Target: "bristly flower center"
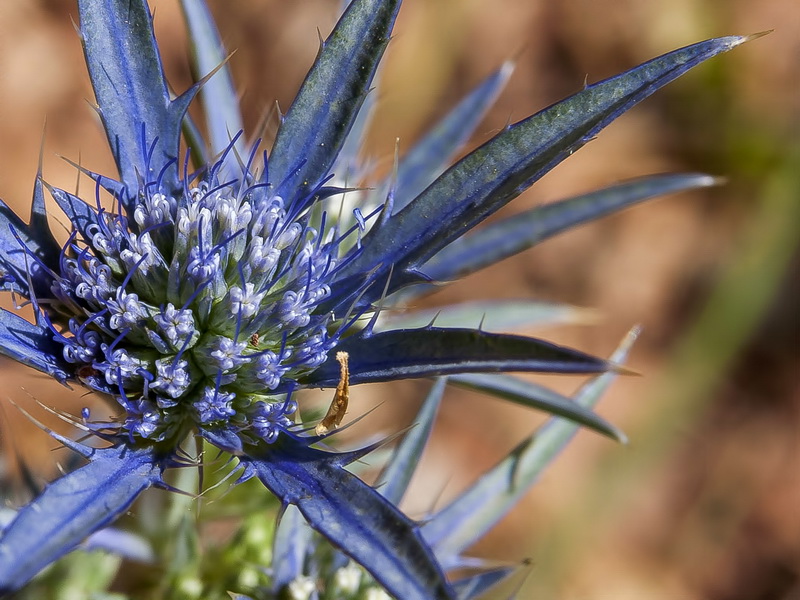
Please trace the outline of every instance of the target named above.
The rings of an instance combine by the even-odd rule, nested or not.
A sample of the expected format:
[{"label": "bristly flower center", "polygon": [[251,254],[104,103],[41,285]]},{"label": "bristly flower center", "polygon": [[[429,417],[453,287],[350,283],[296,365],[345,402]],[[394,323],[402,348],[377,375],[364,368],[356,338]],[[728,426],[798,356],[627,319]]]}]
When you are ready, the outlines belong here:
[{"label": "bristly flower center", "polygon": [[321,365],[335,341],[329,331],[332,315],[313,313],[318,304],[330,294],[329,282],[337,261],[338,241],[332,228],[327,234],[308,225],[306,217],[290,217],[280,196],[264,196],[264,189],[229,183],[213,187],[204,181],[176,198],[160,192],[142,192],[132,218],[99,209],[82,232],[74,232],[63,248],[59,274],[53,274],[53,294],[60,302],[45,308],[52,322],[66,324],[57,331],[65,359],[74,365],[85,383],[112,393],[127,413],[119,428],[126,435],[160,441],[181,433],[188,423],[203,427],[226,427],[270,442],[289,424],[296,405],[283,395],[297,377]]}]

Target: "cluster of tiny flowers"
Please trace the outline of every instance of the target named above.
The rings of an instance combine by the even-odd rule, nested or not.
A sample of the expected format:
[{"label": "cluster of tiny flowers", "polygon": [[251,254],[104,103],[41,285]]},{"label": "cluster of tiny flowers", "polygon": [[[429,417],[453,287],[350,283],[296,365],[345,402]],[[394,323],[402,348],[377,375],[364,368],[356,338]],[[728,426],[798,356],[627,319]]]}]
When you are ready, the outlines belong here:
[{"label": "cluster of tiny flowers", "polygon": [[67,325],[56,329],[65,356],[85,383],[113,394],[127,413],[120,427],[130,435],[159,441],[182,432],[187,424],[210,428],[226,426],[271,442],[290,422],[296,405],[280,394],[294,378],[322,364],[335,341],[329,332],[331,316],[312,314],[319,303],[330,295],[329,281],[336,264],[336,240],[324,239],[321,233],[287,211],[281,196],[265,197],[263,188],[201,183],[176,198],[160,192],[141,192],[131,219],[99,208],[82,231],[73,233],[62,251],[59,274],[52,274],[52,292],[59,301],[45,310]]},{"label": "cluster of tiny flowers", "polygon": [[[351,563],[337,569],[330,580],[326,582],[329,587],[327,597],[334,597],[340,600],[392,600],[390,596],[369,577],[358,565]],[[288,584],[286,591],[287,596],[293,600],[310,600],[317,597],[319,592],[317,583],[315,579],[305,575],[300,575]]]}]

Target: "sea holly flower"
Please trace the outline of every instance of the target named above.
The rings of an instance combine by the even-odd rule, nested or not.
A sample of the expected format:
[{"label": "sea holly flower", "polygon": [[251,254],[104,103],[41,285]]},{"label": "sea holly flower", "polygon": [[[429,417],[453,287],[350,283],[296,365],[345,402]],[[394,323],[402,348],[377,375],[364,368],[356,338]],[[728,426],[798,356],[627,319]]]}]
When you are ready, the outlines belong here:
[{"label": "sea holly flower", "polygon": [[[148,487],[166,487],[165,470],[193,465],[181,446],[193,433],[237,459],[240,482],[257,479],[320,534],[369,573],[392,596],[407,599],[474,597],[446,579],[444,570],[459,566],[463,543],[449,545],[436,523],[463,523],[474,515],[497,518],[506,508],[495,485],[482,486],[466,517],[461,505],[421,526],[395,507],[400,497],[367,485],[349,469],[375,447],[336,453],[325,442],[344,411],[348,385],[451,374],[455,382],[540,407],[618,437],[616,430],[586,408],[545,390],[519,389],[517,380],[479,375],[503,370],[589,374],[618,371],[617,364],[529,337],[500,334],[454,322],[414,327],[380,320],[382,306],[427,292],[431,283],[451,280],[519,251],[556,232],[660,194],[713,184],[713,178],[694,174],[652,177],[540,208],[514,219],[471,231],[633,105],[694,66],[745,41],[742,37],[717,38],[678,50],[597,84],[510,127],[448,169],[447,163],[509,74],[506,65],[484,82],[399,162],[392,176],[372,192],[347,188],[362,171],[357,151],[373,80],[400,6],[400,0],[352,0],[326,42],[279,128],[268,154],[243,132],[221,45],[203,4],[183,2],[202,81],[174,99],[167,90],[146,0],[79,0],[80,31],[97,105],[118,170],[116,178],[80,169],[97,183],[94,197],[82,199],[37,179],[28,223],[0,203],[0,286],[33,306],[32,322],[7,309],[0,312],[0,352],[64,383],[86,386],[118,407],[119,418],[98,423],[84,410],[82,427],[103,445],[98,448],[50,433],[88,463],[56,480],[17,513],[0,537],[0,591],[18,590],[40,570],[113,521]],[[316,432],[296,419],[298,389],[306,387],[336,387],[338,407]],[[72,224],[67,240],[59,243],[46,225],[45,187]],[[204,144],[186,111],[199,92],[205,105],[209,141]],[[386,480],[386,489],[402,490],[400,470]],[[285,565],[272,565],[276,581],[301,585],[279,577]],[[190,151],[181,155],[182,135]]]}]

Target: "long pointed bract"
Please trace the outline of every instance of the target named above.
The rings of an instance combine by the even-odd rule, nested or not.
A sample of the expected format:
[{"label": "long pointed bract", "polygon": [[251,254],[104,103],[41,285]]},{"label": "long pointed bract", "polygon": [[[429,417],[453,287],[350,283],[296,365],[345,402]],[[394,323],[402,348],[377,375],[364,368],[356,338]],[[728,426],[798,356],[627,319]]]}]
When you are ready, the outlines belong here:
[{"label": "long pointed bract", "polygon": [[265,486],[285,503],[296,505],[310,526],[359,563],[394,596],[406,600],[445,600],[455,598],[428,546],[422,541],[418,526],[372,488],[344,469],[339,456],[310,448],[304,442],[289,435],[283,435],[275,444],[251,451],[240,459],[248,475],[256,475]]},{"label": "long pointed bract", "polygon": [[[510,127],[454,165],[405,208],[386,222],[373,236],[372,231],[364,237],[361,253],[343,268],[340,277],[352,276],[356,281],[342,287],[343,302],[354,295],[363,274],[377,268],[383,273],[393,272],[389,289],[390,293],[405,284],[419,280],[413,271],[450,243],[514,198],[547,172],[595,136],[599,131],[634,105],[701,62],[744,42],[746,38],[732,36],[705,41],[664,55],[616,76],[588,87],[574,95]],[[377,284],[361,298],[363,303],[373,301],[383,292]]]},{"label": "long pointed bract", "polygon": [[716,178],[703,174],[666,174],[640,178],[560,201],[544,205],[488,225],[455,241],[440,251],[420,269],[433,280],[447,281],[459,278],[525,250],[542,241],[566,230],[627,208],[635,204],[658,196],[710,186],[719,182]]},{"label": "long pointed bract", "polygon": [[108,524],[124,512],[142,491],[161,482],[162,462],[151,448],[135,449],[119,446],[105,449],[94,449],[89,463],[51,483],[35,500],[21,509],[0,537],[0,594],[18,589],[44,567],[76,547],[88,536]]},{"label": "long pointed bract", "polygon": [[68,372],[69,367],[62,358],[62,346],[55,341],[53,331],[37,324],[33,324],[11,312],[0,308],[0,353],[37,370],[47,374],[62,382],[66,381],[69,377]]},{"label": "long pointed bract", "polygon": [[[597,373],[611,369],[612,365],[606,361],[583,353],[534,338],[512,335],[486,333],[478,330],[449,328],[426,328],[410,330],[395,330],[377,333],[368,337],[352,336],[341,341],[335,351],[348,352],[351,366],[350,379],[351,384],[470,372],[518,371],[572,373]],[[328,361],[300,380],[307,386],[335,387],[340,377],[336,362],[331,355]]]},{"label": "long pointed bract", "polygon": [[398,445],[391,458],[382,472],[375,487],[386,499],[395,504],[399,504],[405,493],[431,433],[435,419],[447,382],[447,378],[439,378],[435,382],[416,417],[414,425]]},{"label": "long pointed bract", "polygon": [[312,533],[296,506],[287,505],[281,516],[275,531],[273,543],[272,578],[272,589],[276,594],[304,573],[305,561],[307,553],[311,547]]},{"label": "long pointed bract", "polygon": [[[453,563],[464,550],[488,531],[518,500],[538,478],[543,470],[567,444],[580,428],[575,423],[554,417],[538,431],[522,442],[505,458],[456,499],[425,523],[422,530],[426,540],[436,548],[437,556],[445,565]],[[593,407],[614,379],[614,373],[606,373],[587,383],[575,396],[575,402],[585,408]],[[634,329],[622,342],[610,359],[615,362],[623,362],[639,331]]]},{"label": "long pointed bract", "polygon": [[506,374],[470,373],[450,376],[451,383],[482,392],[493,397],[500,398],[561,417],[623,443],[628,441],[624,433],[588,408],[541,385]]},{"label": "long pointed bract", "polygon": [[[158,175],[162,165],[178,157],[181,122],[183,115],[181,103],[170,101],[151,25],[151,17],[146,0],[79,0],[80,22],[86,60],[100,113],[117,166],[130,195],[135,195],[141,181],[153,181]],[[168,169],[165,182],[172,190],[178,187],[177,168]],[[128,209],[136,198],[121,199]]]},{"label": "long pointed bract", "polygon": [[367,94],[376,69],[385,49],[401,0],[353,0],[329,37],[325,42],[314,65],[311,69],[279,129],[270,158],[269,171],[271,182],[280,188],[276,191],[290,203],[306,196],[328,173]]},{"label": "long pointed bract", "polygon": [[[223,152],[231,142],[231,138],[243,129],[243,125],[237,96],[228,66],[224,63],[227,57],[218,32],[207,5],[196,0],[182,0],[181,4],[189,28],[193,60],[197,78],[200,79],[217,69],[216,73],[204,83],[199,94],[204,107],[205,121],[208,132],[210,156],[215,156]],[[235,144],[236,152],[244,159],[246,154],[244,141],[241,137]]]}]

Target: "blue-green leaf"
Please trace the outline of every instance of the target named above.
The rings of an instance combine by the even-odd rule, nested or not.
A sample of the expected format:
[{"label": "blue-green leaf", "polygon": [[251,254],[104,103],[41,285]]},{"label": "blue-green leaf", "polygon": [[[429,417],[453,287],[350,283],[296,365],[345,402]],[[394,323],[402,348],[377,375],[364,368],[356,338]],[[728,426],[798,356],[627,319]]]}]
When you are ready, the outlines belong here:
[{"label": "blue-green leaf", "polygon": [[490,374],[466,373],[452,376],[448,379],[451,383],[479,391],[564,418],[621,442],[626,443],[627,439],[624,433],[593,412],[571,399],[563,396],[543,386],[505,374]]},{"label": "blue-green leaf", "polygon": [[480,328],[481,330],[498,332],[516,330],[522,327],[548,325],[563,323],[582,323],[592,319],[593,311],[568,305],[536,301],[514,300],[468,302],[428,309],[396,313],[387,311],[388,316],[376,324],[376,330],[381,331],[418,328],[432,325],[442,328]]},{"label": "blue-green leaf", "polygon": [[[239,100],[227,64],[224,64],[227,56],[207,4],[196,0],[182,0],[181,3],[190,34],[193,63],[198,79],[205,77],[216,70],[213,76],[204,82],[198,95],[204,107],[211,156],[215,156],[223,152],[229,145],[233,137],[244,128],[239,108]],[[240,137],[234,147],[239,156],[245,157],[246,153],[244,140]]]},{"label": "blue-green leaf", "polygon": [[438,600],[453,599],[454,595],[430,549],[421,539],[418,526],[372,488],[342,467],[348,456],[324,452],[308,447],[302,439],[284,433],[274,444],[253,449],[239,459],[245,468],[245,477],[255,476],[283,502],[297,506],[309,525],[324,536],[343,552],[360,564],[393,596],[407,600]]},{"label": "blue-green leaf", "polygon": [[640,178],[568,199],[538,207],[496,222],[456,240],[444,248],[420,269],[434,280],[444,281],[459,278],[524,250],[554,235],[581,224],[586,223],[654,197],[714,185],[719,181],[707,174],[668,174]]},{"label": "blue-green leaf", "polygon": [[280,517],[275,533],[273,543],[272,576],[272,591],[276,594],[305,572],[305,560],[311,544],[311,530],[295,505],[287,505]]},{"label": "blue-green leaf", "polygon": [[149,540],[139,535],[120,529],[112,527],[106,527],[96,532],[87,538],[83,548],[88,551],[99,550],[117,555],[126,559],[142,563],[154,564],[157,558],[154,550]]},{"label": "blue-green leaf", "polygon": [[378,63],[388,42],[390,34],[401,0],[353,0],[322,47],[317,60],[307,76],[279,129],[269,161],[269,179],[277,188],[277,193],[285,197],[288,205],[307,196],[328,173],[367,94]]},{"label": "blue-green leaf", "polygon": [[394,504],[399,504],[403,497],[418,464],[422,453],[430,436],[441,399],[447,382],[447,378],[438,378],[434,384],[416,416],[414,425],[398,445],[388,463],[381,474],[375,487],[388,500]]},{"label": "blue-green leaf", "polygon": [[52,482],[37,498],[21,509],[0,538],[0,595],[20,588],[44,567],[73,549],[91,534],[108,524],[124,512],[141,492],[154,485],[160,484],[164,465],[151,448],[138,449],[119,446],[105,449],[84,449],[90,463]]},{"label": "blue-green leaf", "polygon": [[388,292],[421,279],[414,271],[449,244],[518,195],[551,169],[594,137],[603,128],[634,105],[694,66],[745,41],[744,37],[725,37],[702,42],[664,55],[616,76],[588,87],[574,95],[510,127],[464,158],[446,172],[405,208],[385,222],[379,230],[365,235],[360,253],[341,270],[340,279],[351,277],[353,281],[341,286],[340,298],[354,295],[364,273],[379,269],[373,276],[377,282],[362,298],[363,303],[372,302],[383,293],[380,274],[393,273]]},{"label": "blue-green leaf", "polygon": [[[470,545],[486,533],[519,499],[538,479],[543,470],[564,448],[579,429],[575,423],[559,418],[553,418],[535,433],[517,446],[509,455],[462,494],[423,525],[422,530],[426,540],[435,548],[438,558],[446,565],[456,562],[459,555]],[[614,373],[606,373],[587,383],[575,396],[575,403],[588,409],[594,406],[614,379]],[[633,329],[609,360],[622,364],[639,331]]]}]

